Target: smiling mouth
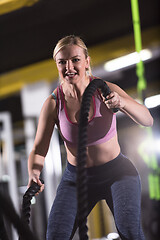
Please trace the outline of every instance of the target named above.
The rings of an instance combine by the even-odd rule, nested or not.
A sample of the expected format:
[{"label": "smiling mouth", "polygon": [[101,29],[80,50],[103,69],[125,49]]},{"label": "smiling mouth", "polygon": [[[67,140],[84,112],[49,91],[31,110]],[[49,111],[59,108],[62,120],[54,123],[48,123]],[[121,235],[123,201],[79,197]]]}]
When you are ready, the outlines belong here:
[{"label": "smiling mouth", "polygon": [[71,77],[73,77],[78,74],[76,73],[66,73],[66,76]]}]

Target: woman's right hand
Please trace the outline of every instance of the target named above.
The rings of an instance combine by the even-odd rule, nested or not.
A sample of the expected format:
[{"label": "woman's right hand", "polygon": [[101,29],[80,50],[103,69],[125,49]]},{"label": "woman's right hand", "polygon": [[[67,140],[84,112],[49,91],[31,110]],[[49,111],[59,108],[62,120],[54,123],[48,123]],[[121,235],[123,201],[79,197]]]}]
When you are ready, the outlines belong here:
[{"label": "woman's right hand", "polygon": [[37,195],[44,190],[44,184],[40,181],[39,177],[40,176],[34,173],[31,173],[29,176],[28,187],[27,185],[28,189],[32,184],[34,182],[36,182],[40,187],[40,189],[36,195]]}]

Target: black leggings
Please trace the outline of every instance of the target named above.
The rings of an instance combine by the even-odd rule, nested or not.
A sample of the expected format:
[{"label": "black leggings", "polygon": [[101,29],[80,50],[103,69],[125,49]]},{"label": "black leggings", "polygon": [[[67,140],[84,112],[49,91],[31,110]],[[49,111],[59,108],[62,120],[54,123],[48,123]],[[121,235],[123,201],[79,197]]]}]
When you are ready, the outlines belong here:
[{"label": "black leggings", "polygon": [[[123,155],[121,154],[113,160],[102,165],[94,167],[87,168],[88,186],[88,215],[98,201],[105,199],[113,215],[118,232],[122,240],[145,240],[142,229],[141,222],[141,187],[139,175],[137,171],[131,162]],[[68,163],[60,184],[58,188],[56,197],[51,210],[48,222],[47,233],[47,240],[67,240],[72,239],[72,236],[76,229],[77,202],[76,183],[76,167]]]}]

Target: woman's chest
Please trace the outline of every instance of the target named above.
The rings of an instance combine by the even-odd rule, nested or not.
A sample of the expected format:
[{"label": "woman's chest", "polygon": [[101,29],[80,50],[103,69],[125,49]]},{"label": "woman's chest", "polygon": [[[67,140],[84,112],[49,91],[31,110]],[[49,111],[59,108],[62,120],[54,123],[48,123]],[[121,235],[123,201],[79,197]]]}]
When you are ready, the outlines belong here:
[{"label": "woman's chest", "polygon": [[[66,115],[68,115],[69,120],[74,123],[78,123],[79,121],[80,114],[81,108],[81,101],[74,99],[68,99],[66,100],[65,101],[65,107],[64,105],[65,109]],[[95,106],[93,98],[90,104],[90,107],[88,120],[91,120],[94,115],[95,111]]]}]

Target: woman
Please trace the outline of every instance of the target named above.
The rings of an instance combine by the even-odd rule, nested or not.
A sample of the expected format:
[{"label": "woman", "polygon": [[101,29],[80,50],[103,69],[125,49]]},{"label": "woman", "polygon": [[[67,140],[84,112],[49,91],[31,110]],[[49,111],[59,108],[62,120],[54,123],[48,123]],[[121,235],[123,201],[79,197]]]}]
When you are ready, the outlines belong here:
[{"label": "woman", "polygon": [[[90,58],[86,47],[83,41],[78,37],[70,35],[60,40],[57,44],[54,50],[53,57],[56,63],[61,83],[48,98],[43,105],[39,120],[38,127],[32,152],[30,154],[28,162],[29,184],[33,181],[37,182],[41,187],[41,192],[44,187],[39,178],[49,146],[50,140],[55,124],[57,125],[64,141],[67,154],[67,166],[57,191],[57,194],[50,213],[47,230],[47,239],[67,240],[72,238],[76,228],[77,201],[76,192],[76,167],[77,139],[79,115],[83,93],[93,77],[90,73]],[[140,219],[140,201],[141,196],[140,181],[138,173],[134,166],[126,157],[122,155],[117,138],[116,121],[116,114],[113,113],[112,109],[117,108],[122,112],[126,114],[136,122],[144,126],[152,126],[153,122],[152,117],[146,107],[136,102],[126,93],[119,87],[113,83],[107,82],[111,92],[105,101],[98,89],[92,99],[89,115],[88,130],[87,157],[88,197],[88,214],[99,200],[105,199],[114,216],[116,226],[122,240],[144,240]]]}]

